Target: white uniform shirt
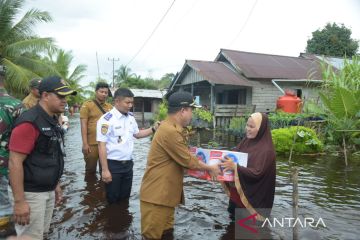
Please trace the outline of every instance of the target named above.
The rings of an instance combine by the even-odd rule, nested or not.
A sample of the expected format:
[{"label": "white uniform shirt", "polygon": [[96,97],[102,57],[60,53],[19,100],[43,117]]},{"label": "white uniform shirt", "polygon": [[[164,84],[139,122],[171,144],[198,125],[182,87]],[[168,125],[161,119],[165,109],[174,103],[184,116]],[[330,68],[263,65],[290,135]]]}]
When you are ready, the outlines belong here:
[{"label": "white uniform shirt", "polygon": [[121,160],[132,160],[132,157],[134,145],[134,141],[135,137],[133,135],[138,133],[139,131],[137,123],[131,112],[126,115],[120,113],[114,106],[109,112],[105,114],[98,120],[97,125],[96,140],[99,142],[106,142],[107,159],[123,161]]}]

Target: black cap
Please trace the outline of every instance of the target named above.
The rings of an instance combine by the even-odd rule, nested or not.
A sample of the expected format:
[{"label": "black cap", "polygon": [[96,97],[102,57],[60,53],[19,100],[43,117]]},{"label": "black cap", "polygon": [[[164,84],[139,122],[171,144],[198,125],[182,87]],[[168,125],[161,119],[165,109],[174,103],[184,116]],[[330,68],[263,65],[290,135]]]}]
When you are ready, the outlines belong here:
[{"label": "black cap", "polygon": [[75,95],[78,93],[70,88],[70,87],[64,80],[57,76],[54,76],[45,78],[40,82],[39,89],[40,94],[43,92],[53,92],[59,95],[64,96],[71,95]]},{"label": "black cap", "polygon": [[192,95],[188,92],[174,92],[168,99],[168,104],[169,108],[174,107],[187,107],[200,108],[201,106],[196,104]]}]

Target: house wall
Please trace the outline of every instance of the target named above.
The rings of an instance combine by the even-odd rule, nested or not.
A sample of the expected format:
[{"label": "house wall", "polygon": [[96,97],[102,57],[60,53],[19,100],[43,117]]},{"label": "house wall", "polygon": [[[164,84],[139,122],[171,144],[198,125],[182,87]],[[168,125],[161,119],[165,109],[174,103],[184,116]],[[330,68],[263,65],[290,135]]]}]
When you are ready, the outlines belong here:
[{"label": "house wall", "polygon": [[190,68],[189,72],[187,73],[181,82],[182,85],[190,84],[200,82],[204,80],[202,76],[195,71],[194,69]]},{"label": "house wall", "polygon": [[[276,108],[276,102],[278,98],[283,95],[272,83],[271,80],[250,80],[254,85],[252,93],[252,103],[256,105],[256,111],[263,112],[274,111]],[[302,97],[303,101],[307,101],[311,99],[316,101],[318,98],[318,89],[317,85],[308,85],[305,81],[304,83],[298,82],[277,82],[279,86],[283,89],[291,89],[293,90],[298,89],[302,89]]]},{"label": "house wall", "polygon": [[205,105],[209,107],[210,107],[211,103],[210,104],[211,98],[211,88],[210,83],[208,87],[202,87],[196,88],[198,87],[194,86],[194,92],[193,96],[199,96],[200,98],[200,105]]},{"label": "house wall", "polygon": [[[206,105],[210,107],[211,91],[211,85],[206,81],[202,81],[204,82],[194,84],[193,89],[193,96],[199,96],[200,98],[200,104],[202,105]],[[191,93],[191,85],[181,85],[182,91],[185,91]]]},{"label": "house wall", "polygon": [[144,112],[144,126],[142,124],[142,108],[140,107],[135,108],[134,116],[137,121],[138,125],[141,127],[143,127],[149,126],[150,123],[154,118],[155,113],[157,112],[159,108],[159,104],[160,104],[162,100],[160,99],[155,99],[147,98],[143,99],[143,98],[140,100],[151,101],[151,112]]}]

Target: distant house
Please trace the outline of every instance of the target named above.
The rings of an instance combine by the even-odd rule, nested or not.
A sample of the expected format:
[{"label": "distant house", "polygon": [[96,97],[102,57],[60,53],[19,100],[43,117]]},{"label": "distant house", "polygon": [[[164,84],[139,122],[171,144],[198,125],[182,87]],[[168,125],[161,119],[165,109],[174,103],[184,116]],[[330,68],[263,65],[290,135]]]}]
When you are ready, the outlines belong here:
[{"label": "distant house", "polygon": [[[147,126],[154,116],[154,113],[156,113],[164,95],[166,94],[166,91],[159,90],[143,89],[129,89],[133,92],[134,96],[134,102],[133,111],[135,118],[140,126],[143,127]],[[117,89],[112,89],[113,93]]]},{"label": "distant house", "polygon": [[345,61],[345,60],[349,62],[347,63],[352,63],[352,58],[348,59],[336,57],[332,57],[328,56],[318,55],[306,53],[301,53],[300,56],[301,57],[309,59],[316,60],[320,62],[324,62],[330,65],[336,69],[340,70],[344,67]]},{"label": "distant house", "polygon": [[322,80],[320,63],[316,60],[299,57],[294,57],[264,54],[221,49],[214,61],[204,61],[186,60],[184,66],[174,79],[170,86],[170,90],[178,90],[191,92],[194,96],[198,96],[201,105],[207,105],[212,112],[218,117],[229,117],[241,115],[247,112],[259,111],[264,112],[274,111],[276,107],[276,99],[283,94],[284,89],[291,89],[296,91],[297,95],[303,99],[316,99],[318,96],[317,92],[319,84]]}]

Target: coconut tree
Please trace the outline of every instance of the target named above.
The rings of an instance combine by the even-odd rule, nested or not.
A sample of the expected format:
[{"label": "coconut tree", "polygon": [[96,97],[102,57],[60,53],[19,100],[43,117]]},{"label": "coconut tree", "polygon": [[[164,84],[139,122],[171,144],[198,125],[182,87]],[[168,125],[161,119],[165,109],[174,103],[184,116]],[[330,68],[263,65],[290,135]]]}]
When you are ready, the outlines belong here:
[{"label": "coconut tree", "polygon": [[80,87],[79,83],[81,79],[85,77],[85,73],[87,69],[87,66],[82,64],[76,66],[73,71],[71,71],[71,67],[74,57],[72,53],[72,51],[66,51],[61,49],[56,51],[54,52],[56,53],[49,52],[47,57],[45,59],[59,74],[61,77],[67,81],[69,85],[75,88],[80,88]]},{"label": "coconut tree", "polygon": [[39,77],[40,74],[44,75],[49,74],[54,72],[51,66],[43,62],[39,56],[44,50],[55,48],[54,42],[52,38],[42,38],[36,35],[33,30],[37,23],[50,22],[52,19],[48,12],[36,9],[32,9],[28,11],[16,22],[19,13],[21,12],[25,2],[24,0],[0,0],[0,63],[6,67],[7,75],[5,82],[6,86],[10,92],[17,94],[24,92],[27,88],[29,80],[34,77]]},{"label": "coconut tree", "polygon": [[121,65],[117,71],[116,69],[116,75],[117,73],[116,79],[116,83],[118,86],[119,88],[122,83],[127,81],[131,78],[137,76],[132,72],[131,68],[130,68],[125,65]]},{"label": "coconut tree", "polygon": [[48,51],[47,56],[42,60],[49,65],[53,67],[53,68],[70,86],[70,87],[78,92],[78,95],[70,98],[69,103],[70,104],[80,101],[84,98],[82,95],[83,88],[80,84],[80,80],[85,77],[85,73],[87,69],[87,66],[82,64],[75,66],[74,70],[71,71],[71,67],[74,57],[71,51],[67,51],[61,49],[54,51]]}]

